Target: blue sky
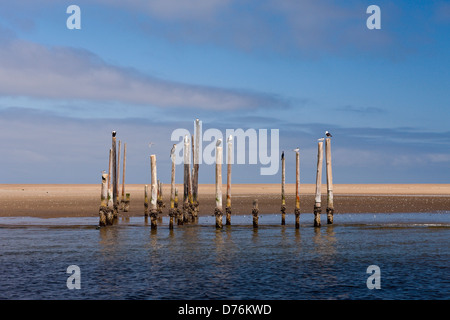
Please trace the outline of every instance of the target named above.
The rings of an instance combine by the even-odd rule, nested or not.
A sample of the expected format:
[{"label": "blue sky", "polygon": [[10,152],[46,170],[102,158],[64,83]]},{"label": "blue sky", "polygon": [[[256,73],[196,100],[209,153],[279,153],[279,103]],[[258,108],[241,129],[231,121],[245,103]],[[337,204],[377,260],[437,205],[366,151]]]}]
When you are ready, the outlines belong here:
[{"label": "blue sky", "polygon": [[[301,181],[314,184],[317,141],[327,129],[333,133],[333,171],[335,183],[447,183],[450,171],[450,101],[448,94],[450,87],[450,3],[446,1],[298,1],[204,0],[108,1],[26,1],[0,1],[0,119],[2,156],[0,160],[0,183],[99,183],[101,171],[107,167],[111,130],[118,130],[118,139],[127,143],[128,160],[127,177],[128,183],[150,183],[149,154],[156,153],[158,161],[158,177],[164,182],[170,182],[169,152],[172,144],[171,133],[179,127],[193,131],[193,119],[201,118],[204,129],[280,129],[280,150],[286,150],[288,183],[294,183],[295,157],[291,150],[297,146],[301,148]],[[237,183],[280,182],[280,175],[261,176],[258,165],[234,165],[233,181]],[[81,10],[81,30],[70,30],[66,28],[67,6],[77,4]],[[381,30],[368,30],[366,8],[373,3],[381,8]],[[200,183],[214,183],[213,166],[204,165],[200,170]],[[150,141],[155,142],[151,149],[147,148]]]}]

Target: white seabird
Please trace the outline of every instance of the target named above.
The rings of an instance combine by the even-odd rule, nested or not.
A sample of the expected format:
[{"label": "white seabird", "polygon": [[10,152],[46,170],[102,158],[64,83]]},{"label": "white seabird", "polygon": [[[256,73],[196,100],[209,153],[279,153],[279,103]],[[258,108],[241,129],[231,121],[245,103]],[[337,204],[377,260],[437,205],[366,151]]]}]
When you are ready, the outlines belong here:
[{"label": "white seabird", "polygon": [[332,137],[331,133],[327,131],[325,133],[327,137]]}]

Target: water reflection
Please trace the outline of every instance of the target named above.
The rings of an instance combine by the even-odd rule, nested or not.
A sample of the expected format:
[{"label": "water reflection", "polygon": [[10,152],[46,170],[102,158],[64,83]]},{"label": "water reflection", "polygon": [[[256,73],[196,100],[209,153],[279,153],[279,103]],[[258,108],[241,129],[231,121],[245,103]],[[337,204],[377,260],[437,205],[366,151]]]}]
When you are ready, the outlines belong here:
[{"label": "water reflection", "polygon": [[[340,215],[335,224],[314,228],[311,222],[303,222],[298,230],[286,218],[286,225],[281,226],[277,217],[264,216],[258,228],[253,228],[250,219],[234,217],[233,224],[217,231],[214,219],[208,217],[200,218],[197,224],[187,224],[169,229],[165,220],[154,230],[140,217],[119,220],[117,224],[96,230],[90,219],[84,226],[43,226],[42,222],[36,227],[27,226],[20,229],[16,220],[10,222],[14,227],[2,226],[1,244],[5,249],[0,256],[0,270],[9,276],[0,279],[0,297],[23,296],[29,298],[67,298],[65,267],[73,263],[81,266],[83,283],[79,296],[86,299],[118,298],[123,299],[334,299],[382,298],[393,299],[423,298],[442,299],[449,290],[448,284],[441,280],[447,276],[450,256],[444,249],[450,237],[450,225],[448,216],[438,216],[435,220],[421,216],[415,222],[410,216],[407,223],[401,223],[397,217],[386,216],[390,224],[374,223],[367,217],[347,217]],[[389,278],[390,287],[386,282],[376,294],[366,288],[366,267],[376,263]],[[42,283],[41,278],[51,276],[48,270],[63,270],[61,286],[57,278],[44,290],[32,291],[26,283]],[[26,266],[36,267],[38,272],[23,272]]]}]

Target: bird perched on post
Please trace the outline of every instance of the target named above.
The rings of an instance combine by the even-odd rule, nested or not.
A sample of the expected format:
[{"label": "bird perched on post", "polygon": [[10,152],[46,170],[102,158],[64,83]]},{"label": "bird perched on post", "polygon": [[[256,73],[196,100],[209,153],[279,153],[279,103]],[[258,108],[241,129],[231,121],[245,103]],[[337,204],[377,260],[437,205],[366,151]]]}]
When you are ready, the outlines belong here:
[{"label": "bird perched on post", "polygon": [[116,131],[112,131],[112,137],[115,137],[116,135]]},{"label": "bird perched on post", "polygon": [[281,159],[284,159],[284,151],[282,151]]},{"label": "bird perched on post", "polygon": [[330,134],[327,130],[325,133],[327,137],[332,137],[331,132]]},{"label": "bird perched on post", "polygon": [[319,138],[318,141],[324,141],[324,138]]},{"label": "bird perched on post", "polygon": [[222,139],[217,139],[216,143],[216,147],[219,147],[222,141]]},{"label": "bird perched on post", "polygon": [[299,152],[299,147],[295,148],[297,149],[293,149],[294,152]]},{"label": "bird perched on post", "polygon": [[173,144],[173,147],[171,149],[170,156],[171,158],[174,154],[176,150],[176,144]]}]

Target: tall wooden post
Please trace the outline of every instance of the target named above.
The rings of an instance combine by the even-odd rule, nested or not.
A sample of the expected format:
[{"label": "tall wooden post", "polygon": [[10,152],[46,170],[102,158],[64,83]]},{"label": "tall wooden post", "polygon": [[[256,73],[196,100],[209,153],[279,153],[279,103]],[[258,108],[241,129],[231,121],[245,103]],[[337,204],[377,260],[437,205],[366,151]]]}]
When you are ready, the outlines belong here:
[{"label": "tall wooden post", "polygon": [[116,182],[117,188],[116,192],[117,192],[116,198],[117,206],[119,209],[120,201],[119,193],[120,177],[120,163],[121,145],[121,140],[119,140],[118,143],[117,162],[117,171]]},{"label": "tall wooden post", "polygon": [[252,217],[253,215],[253,226],[254,228],[258,228],[258,222],[259,218],[258,215],[259,211],[258,206],[258,201],[256,198],[253,202]]},{"label": "tall wooden post", "polygon": [[285,225],[285,214],[286,210],[285,191],[285,162],[284,151],[283,151],[281,156],[282,172],[281,192],[281,225]]},{"label": "tall wooden post", "polygon": [[317,166],[316,177],[315,203],[314,208],[314,226],[319,227],[321,226],[320,218],[321,210],[321,187],[322,177],[323,155],[323,141],[319,141],[318,144]]},{"label": "tall wooden post", "polygon": [[215,193],[215,199],[216,203],[214,212],[216,219],[216,228],[222,228],[223,224],[222,217],[223,219],[222,200],[222,148],[220,145],[222,141],[218,138],[216,145],[216,167],[215,176],[216,180]]},{"label": "tall wooden post", "polygon": [[156,155],[152,155],[150,156],[151,164],[151,188],[150,209],[151,228],[156,230],[157,226],[157,220],[158,216],[157,205],[157,180],[156,159]]},{"label": "tall wooden post", "polygon": [[300,162],[299,151],[300,150],[296,149],[296,192],[295,211],[294,210],[295,215],[295,228],[297,228],[298,229],[300,225],[299,221],[300,211],[300,199],[299,195],[300,179],[300,171],[299,173],[300,166]]},{"label": "tall wooden post", "polygon": [[125,200],[125,183],[126,165],[126,149],[127,145],[128,144],[124,143],[123,161],[122,176],[122,184],[121,197],[121,201],[124,202]]},{"label": "tall wooden post", "polygon": [[104,173],[102,175],[101,196],[101,204],[99,210],[99,226],[106,226],[107,222],[106,217],[108,208],[107,207],[107,184],[108,174]]},{"label": "tall wooden post", "polygon": [[177,220],[177,224],[179,225],[183,225],[184,222],[184,218],[182,212],[179,208],[178,203],[178,189],[176,186],[175,189],[174,204],[174,208],[176,212]]},{"label": "tall wooden post", "polygon": [[113,186],[112,195],[113,193],[114,218],[117,218],[117,168],[117,164],[116,143],[116,131],[112,131],[112,176],[111,178]]},{"label": "tall wooden post", "polygon": [[109,157],[108,172],[108,176],[107,187],[109,191],[110,189],[112,194],[112,191],[111,177],[112,157],[112,150],[110,147],[109,152]]},{"label": "tall wooden post", "polygon": [[170,218],[169,225],[169,229],[173,229],[173,222],[175,215],[176,217],[175,204],[175,158],[176,144],[174,144],[171,150],[170,156],[172,161],[171,176],[171,188],[170,199],[169,220]]},{"label": "tall wooden post", "polygon": [[200,142],[201,144],[200,137],[200,131],[201,131],[199,119],[195,119],[195,144],[193,140],[193,157],[194,161],[193,166],[193,188],[192,192],[193,194],[194,214],[197,219],[199,211],[198,186],[199,163]]},{"label": "tall wooden post", "polygon": [[233,152],[233,148],[232,144],[233,140],[233,136],[231,135],[230,135],[227,140],[227,183],[226,204],[226,225],[231,225],[231,169],[232,171],[231,165],[233,157],[232,150]]},{"label": "tall wooden post", "polygon": [[184,177],[183,210],[183,218],[184,222],[188,222],[189,208],[190,210],[189,201],[189,196],[190,174],[190,145],[188,135],[186,135],[184,141]]},{"label": "tall wooden post", "polygon": [[326,137],[325,144],[326,163],[327,185],[327,224],[332,224],[333,222],[334,209],[333,198],[333,187],[332,172],[331,149],[331,139]]}]

